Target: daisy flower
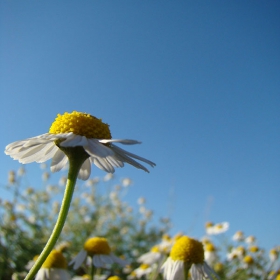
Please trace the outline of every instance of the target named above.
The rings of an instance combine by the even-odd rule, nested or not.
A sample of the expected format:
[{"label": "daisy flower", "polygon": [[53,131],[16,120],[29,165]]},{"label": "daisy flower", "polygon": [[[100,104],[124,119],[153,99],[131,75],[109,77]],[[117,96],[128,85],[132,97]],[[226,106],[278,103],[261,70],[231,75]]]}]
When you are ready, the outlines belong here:
[{"label": "daisy flower", "polygon": [[108,243],[106,238],[98,237],[94,237],[89,239],[84,243],[84,249],[81,250],[78,254],[69,264],[69,265],[73,265],[74,270],[78,269],[81,266],[88,256],[91,257],[91,261],[93,266],[96,267],[107,267],[107,265],[112,265],[110,264],[116,263],[122,266],[128,265],[127,264],[127,262],[117,257],[113,254],[112,255],[111,249]]},{"label": "daisy flower", "polygon": [[134,275],[136,275],[136,278],[140,279],[140,278],[149,274],[153,271],[153,267],[148,264],[141,264],[138,268],[134,270]]},{"label": "daisy flower", "polygon": [[218,279],[218,277],[215,273],[207,264],[204,260],[204,253],[203,244],[200,242],[187,236],[183,236],[176,241],[171,250],[170,255],[162,267],[163,275],[165,280],[181,280],[188,279],[189,272],[192,280],[201,280],[205,278],[213,280]]},{"label": "daisy flower", "polygon": [[151,265],[155,263],[159,263],[164,257],[164,254],[161,252],[160,251],[159,246],[154,246],[149,252],[145,253],[138,258],[137,261],[141,263],[148,264],[146,265]]},{"label": "daisy flower", "polygon": [[216,262],[218,258],[217,255],[215,245],[210,242],[209,242],[204,245],[204,253],[205,261],[211,266]]},{"label": "daisy flower", "polygon": [[269,257],[271,262],[275,262],[278,258],[278,256],[279,254],[277,249],[274,248],[270,250],[269,253]]},{"label": "daisy flower", "polygon": [[229,224],[228,222],[224,222],[216,224],[211,223],[207,222],[209,223],[206,223],[206,233],[210,235],[215,235],[220,234],[226,232],[229,228]]},{"label": "daisy flower", "polygon": [[66,269],[67,267],[67,263],[65,258],[60,251],[56,250],[52,250],[40,269],[37,274],[35,280],[47,280],[51,279],[62,280],[69,280],[71,279],[70,275],[67,271]]},{"label": "daisy flower", "polygon": [[244,240],[245,236],[244,238],[244,233],[242,231],[238,231],[233,235],[232,239],[235,241],[239,241],[239,242]]},{"label": "daisy flower", "polygon": [[115,143],[126,144],[126,145],[139,144],[140,142],[135,140],[121,139],[112,139],[108,124],[103,123],[102,120],[88,114],[75,111],[71,113],[65,113],[62,115],[58,114],[57,117],[50,127],[49,132],[35,137],[20,141],[14,142],[6,146],[5,153],[21,163],[25,164],[33,162],[42,163],[52,158],[51,167],[51,172],[57,172],[67,165],[68,159],[65,153],[68,148],[73,147],[82,147],[82,151],[86,154],[85,160],[80,169],[78,176],[79,179],[86,180],[89,178],[91,171],[91,163],[95,164],[99,168],[109,173],[113,173],[116,167],[123,167],[124,163],[128,163],[149,173],[148,169],[135,160],[143,161],[153,167],[155,163],[119,148]]}]

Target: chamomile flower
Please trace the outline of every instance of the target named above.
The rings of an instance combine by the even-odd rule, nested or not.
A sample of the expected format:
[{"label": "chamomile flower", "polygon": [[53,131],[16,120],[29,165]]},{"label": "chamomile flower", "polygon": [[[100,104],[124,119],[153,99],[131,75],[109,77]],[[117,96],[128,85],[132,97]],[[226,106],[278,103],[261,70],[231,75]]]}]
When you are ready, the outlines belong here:
[{"label": "chamomile flower", "polygon": [[138,262],[143,263],[149,265],[151,265],[155,263],[159,263],[164,257],[164,255],[160,250],[159,246],[154,246],[150,251],[140,256],[137,260]]},{"label": "chamomile flower", "polygon": [[36,276],[35,280],[47,280],[51,279],[60,280],[69,280],[71,279],[70,275],[67,271],[66,268],[67,268],[67,264],[66,260],[62,254],[59,250],[53,250],[49,255],[38,272]]},{"label": "chamomile flower", "polygon": [[277,249],[274,248],[270,250],[269,253],[269,257],[271,262],[274,262],[278,259],[279,253]]},{"label": "chamomile flower", "polygon": [[217,256],[216,249],[213,243],[209,242],[204,245],[204,253],[205,261],[211,266],[216,262],[218,258]]},{"label": "chamomile flower", "polygon": [[207,234],[211,235],[215,235],[220,234],[226,232],[229,228],[229,223],[227,222],[223,222],[221,223],[216,224],[208,223],[206,225],[206,230]]},{"label": "chamomile flower", "polygon": [[134,271],[135,274],[138,279],[151,273],[155,267],[153,267],[148,264],[144,264],[146,263],[142,264],[136,269]]},{"label": "chamomile flower", "polygon": [[232,239],[235,241],[239,241],[239,242],[244,240],[245,236],[244,238],[244,233],[242,231],[238,231],[233,235]]},{"label": "chamomile flower", "polygon": [[202,243],[198,241],[187,236],[183,236],[176,241],[171,250],[170,255],[162,267],[163,275],[165,280],[182,280],[187,279],[186,274],[190,272],[191,280],[201,280],[205,278],[213,280],[218,279],[218,277],[215,273],[207,264],[204,260],[204,251]]},{"label": "chamomile flower", "polygon": [[62,115],[58,114],[57,117],[50,127],[49,132],[35,137],[20,141],[14,142],[6,146],[5,153],[21,163],[25,164],[33,162],[42,163],[52,158],[51,169],[52,172],[57,172],[67,165],[68,159],[65,152],[68,148],[81,147],[79,152],[84,151],[86,159],[79,170],[78,178],[85,180],[89,178],[91,171],[91,164],[93,163],[99,168],[109,173],[114,173],[116,167],[123,167],[124,163],[128,163],[149,173],[148,169],[135,160],[144,162],[154,167],[155,163],[119,148],[115,143],[126,144],[126,145],[139,144],[140,142],[135,140],[121,139],[112,139],[108,124],[103,123],[100,119],[85,113],[73,111],[72,113],[65,113]]},{"label": "chamomile flower", "polygon": [[69,264],[69,265],[73,265],[74,270],[78,269],[81,266],[88,256],[91,257],[91,261],[93,266],[96,267],[106,267],[111,264],[116,263],[122,266],[128,265],[127,264],[127,262],[115,256],[111,251],[111,249],[108,243],[106,238],[98,237],[94,237],[89,239],[84,243],[84,249],[81,250],[78,254]]}]

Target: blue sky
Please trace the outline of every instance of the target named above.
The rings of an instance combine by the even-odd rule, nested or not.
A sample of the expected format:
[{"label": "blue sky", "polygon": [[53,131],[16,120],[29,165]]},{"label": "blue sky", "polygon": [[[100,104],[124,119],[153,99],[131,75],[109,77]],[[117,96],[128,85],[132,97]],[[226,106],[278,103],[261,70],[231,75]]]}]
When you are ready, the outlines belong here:
[{"label": "blue sky", "polygon": [[[11,142],[46,133],[58,113],[77,111],[90,113],[109,124],[114,138],[127,138],[141,140],[141,145],[129,147],[130,151],[156,162],[157,166],[148,174],[129,166],[117,170],[116,177],[129,177],[135,182],[128,197],[133,203],[140,196],[146,196],[148,206],[154,210],[158,216],[170,216],[174,225],[173,232],[181,231],[199,238],[204,234],[204,223],[209,220],[215,222],[230,221],[229,236],[242,229],[246,235],[256,235],[260,245],[269,248],[279,243],[280,229],[279,219],[280,115],[280,81],[279,74],[280,56],[279,25],[280,3],[276,1],[49,1],[0,1],[0,42],[1,145],[2,149]],[[2,172],[0,178],[1,185],[7,181],[7,171],[18,168],[19,164],[3,153],[0,159]],[[26,167],[34,172],[34,181],[40,168],[34,163]],[[93,167],[92,176],[103,176],[105,172]]]}]

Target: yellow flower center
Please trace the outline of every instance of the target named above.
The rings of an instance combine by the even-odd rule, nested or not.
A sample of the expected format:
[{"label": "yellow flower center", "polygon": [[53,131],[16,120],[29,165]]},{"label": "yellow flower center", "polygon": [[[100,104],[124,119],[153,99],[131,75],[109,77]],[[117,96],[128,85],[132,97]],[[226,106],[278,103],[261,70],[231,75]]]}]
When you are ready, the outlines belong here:
[{"label": "yellow flower center", "polygon": [[211,222],[206,222],[205,227],[205,228],[209,228],[214,226],[215,225]]},{"label": "yellow flower center", "polygon": [[155,246],[151,248],[151,252],[157,253],[158,251],[159,253],[159,247],[157,246]]},{"label": "yellow flower center", "polygon": [[67,263],[65,258],[60,251],[56,250],[52,250],[51,252],[45,261],[42,266],[42,268],[53,268],[66,269],[67,267]]},{"label": "yellow flower center", "polygon": [[207,243],[205,246],[205,251],[212,252],[214,252],[216,250],[214,245],[211,243]]},{"label": "yellow flower center", "polygon": [[107,279],[108,280],[121,280],[121,278],[117,276],[112,276]]},{"label": "yellow flower center", "polygon": [[108,243],[106,238],[98,237],[94,237],[87,240],[84,245],[84,249],[87,251],[90,256],[92,256],[96,254],[104,255],[108,255],[111,253],[111,249]]},{"label": "yellow flower center", "polygon": [[245,256],[243,259],[244,263],[249,264],[250,265],[254,263],[254,262],[253,258],[249,255]]},{"label": "yellow flower center", "polygon": [[109,129],[109,125],[102,122],[102,120],[88,114],[74,111],[71,113],[67,113],[67,112],[62,115],[58,114],[56,119],[52,124],[49,130],[49,133],[56,134],[73,132],[76,135],[84,136],[88,138],[105,139],[112,139],[111,134]]},{"label": "yellow flower center", "polygon": [[183,236],[176,241],[171,250],[170,256],[174,261],[179,260],[183,261],[186,263],[190,263],[190,264],[194,263],[196,264],[205,262],[204,261],[204,252],[202,243],[194,239],[190,238],[187,236]]},{"label": "yellow flower center", "polygon": [[251,246],[250,248],[249,246],[249,251],[253,253],[260,251],[258,250],[260,249],[256,246]]},{"label": "yellow flower center", "polygon": [[145,270],[149,268],[150,266],[147,264],[141,264],[140,267],[142,270]]}]

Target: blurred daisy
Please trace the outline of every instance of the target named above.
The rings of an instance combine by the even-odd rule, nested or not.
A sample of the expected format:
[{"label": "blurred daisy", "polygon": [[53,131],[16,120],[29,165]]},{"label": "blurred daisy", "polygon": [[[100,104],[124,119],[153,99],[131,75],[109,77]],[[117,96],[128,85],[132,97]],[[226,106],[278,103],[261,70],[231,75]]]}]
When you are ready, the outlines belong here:
[{"label": "blurred daisy", "polygon": [[210,242],[209,242],[204,245],[204,257],[206,262],[211,266],[216,262],[218,258],[217,257],[216,249],[214,245]]},{"label": "blurred daisy", "polygon": [[187,236],[183,236],[176,241],[171,250],[170,255],[162,267],[163,275],[165,280],[182,280],[187,279],[187,275],[184,275],[190,272],[191,280],[201,280],[205,278],[213,280],[218,279],[218,277],[215,273],[207,264],[204,260],[204,251],[202,243],[198,241]]},{"label": "blurred daisy", "polygon": [[123,266],[127,265],[127,262],[117,257],[113,254],[111,253],[111,249],[108,243],[106,238],[98,237],[94,237],[89,239],[84,243],[84,249],[81,250],[78,254],[69,264],[69,265],[73,265],[74,270],[78,269],[83,263],[86,260],[87,256],[91,257],[91,262],[94,267],[106,267],[111,264],[116,263],[122,266]]},{"label": "blurred daisy", "polygon": [[233,239],[235,241],[239,241],[239,242],[244,240],[245,236],[244,238],[244,233],[241,231],[237,231],[233,236],[232,240]]},{"label": "blurred daisy", "polygon": [[240,259],[242,259],[244,256],[246,252],[245,248],[243,246],[239,246],[235,248],[232,248],[230,252],[230,253],[227,254],[227,258],[229,261],[237,258]]},{"label": "blurred daisy", "polygon": [[153,271],[153,267],[148,264],[141,264],[138,268],[134,270],[134,276],[135,274],[137,278],[140,278],[149,274]]},{"label": "blurred daisy", "polygon": [[5,153],[13,158],[24,164],[33,162],[42,163],[52,158],[51,169],[52,172],[57,172],[67,165],[68,159],[66,154],[62,151],[70,147],[82,147],[87,157],[79,171],[78,178],[85,180],[89,178],[91,171],[91,164],[93,163],[99,168],[109,173],[113,173],[116,167],[123,167],[124,163],[128,163],[139,169],[149,172],[147,168],[135,160],[143,161],[153,167],[155,166],[155,163],[119,148],[113,143],[119,143],[129,145],[141,143],[139,141],[124,139],[112,139],[109,126],[95,117],[85,113],[73,111],[72,113],[65,113],[62,115],[58,114],[57,117],[50,127],[49,132],[35,137],[20,141],[14,142],[6,146]]},{"label": "blurred daisy", "polygon": [[228,222],[224,222],[222,223],[214,224],[210,223],[206,223],[206,233],[209,235],[215,235],[220,234],[226,232],[229,228],[229,224]]},{"label": "blurred daisy", "polygon": [[254,260],[252,256],[248,255],[246,255],[243,259],[243,267],[246,269],[253,265],[254,264]]},{"label": "blurred daisy", "polygon": [[66,271],[67,265],[66,260],[60,251],[56,250],[53,250],[49,255],[38,272],[35,278],[35,280],[48,280],[52,279],[59,280],[69,280],[71,279],[70,274]]},{"label": "blurred daisy", "polygon": [[249,237],[245,238],[245,242],[249,244],[251,244],[255,242],[256,240],[256,238],[255,237],[251,235],[252,236],[247,236]]},{"label": "blurred daisy", "polygon": [[278,258],[279,254],[277,250],[274,248],[270,250],[269,253],[269,257],[271,262],[275,262]]},{"label": "blurred daisy", "polygon": [[164,254],[161,252],[160,251],[159,246],[154,246],[150,251],[140,256],[137,260],[138,262],[143,263],[149,265],[151,265],[155,263],[159,263],[164,257]]}]

